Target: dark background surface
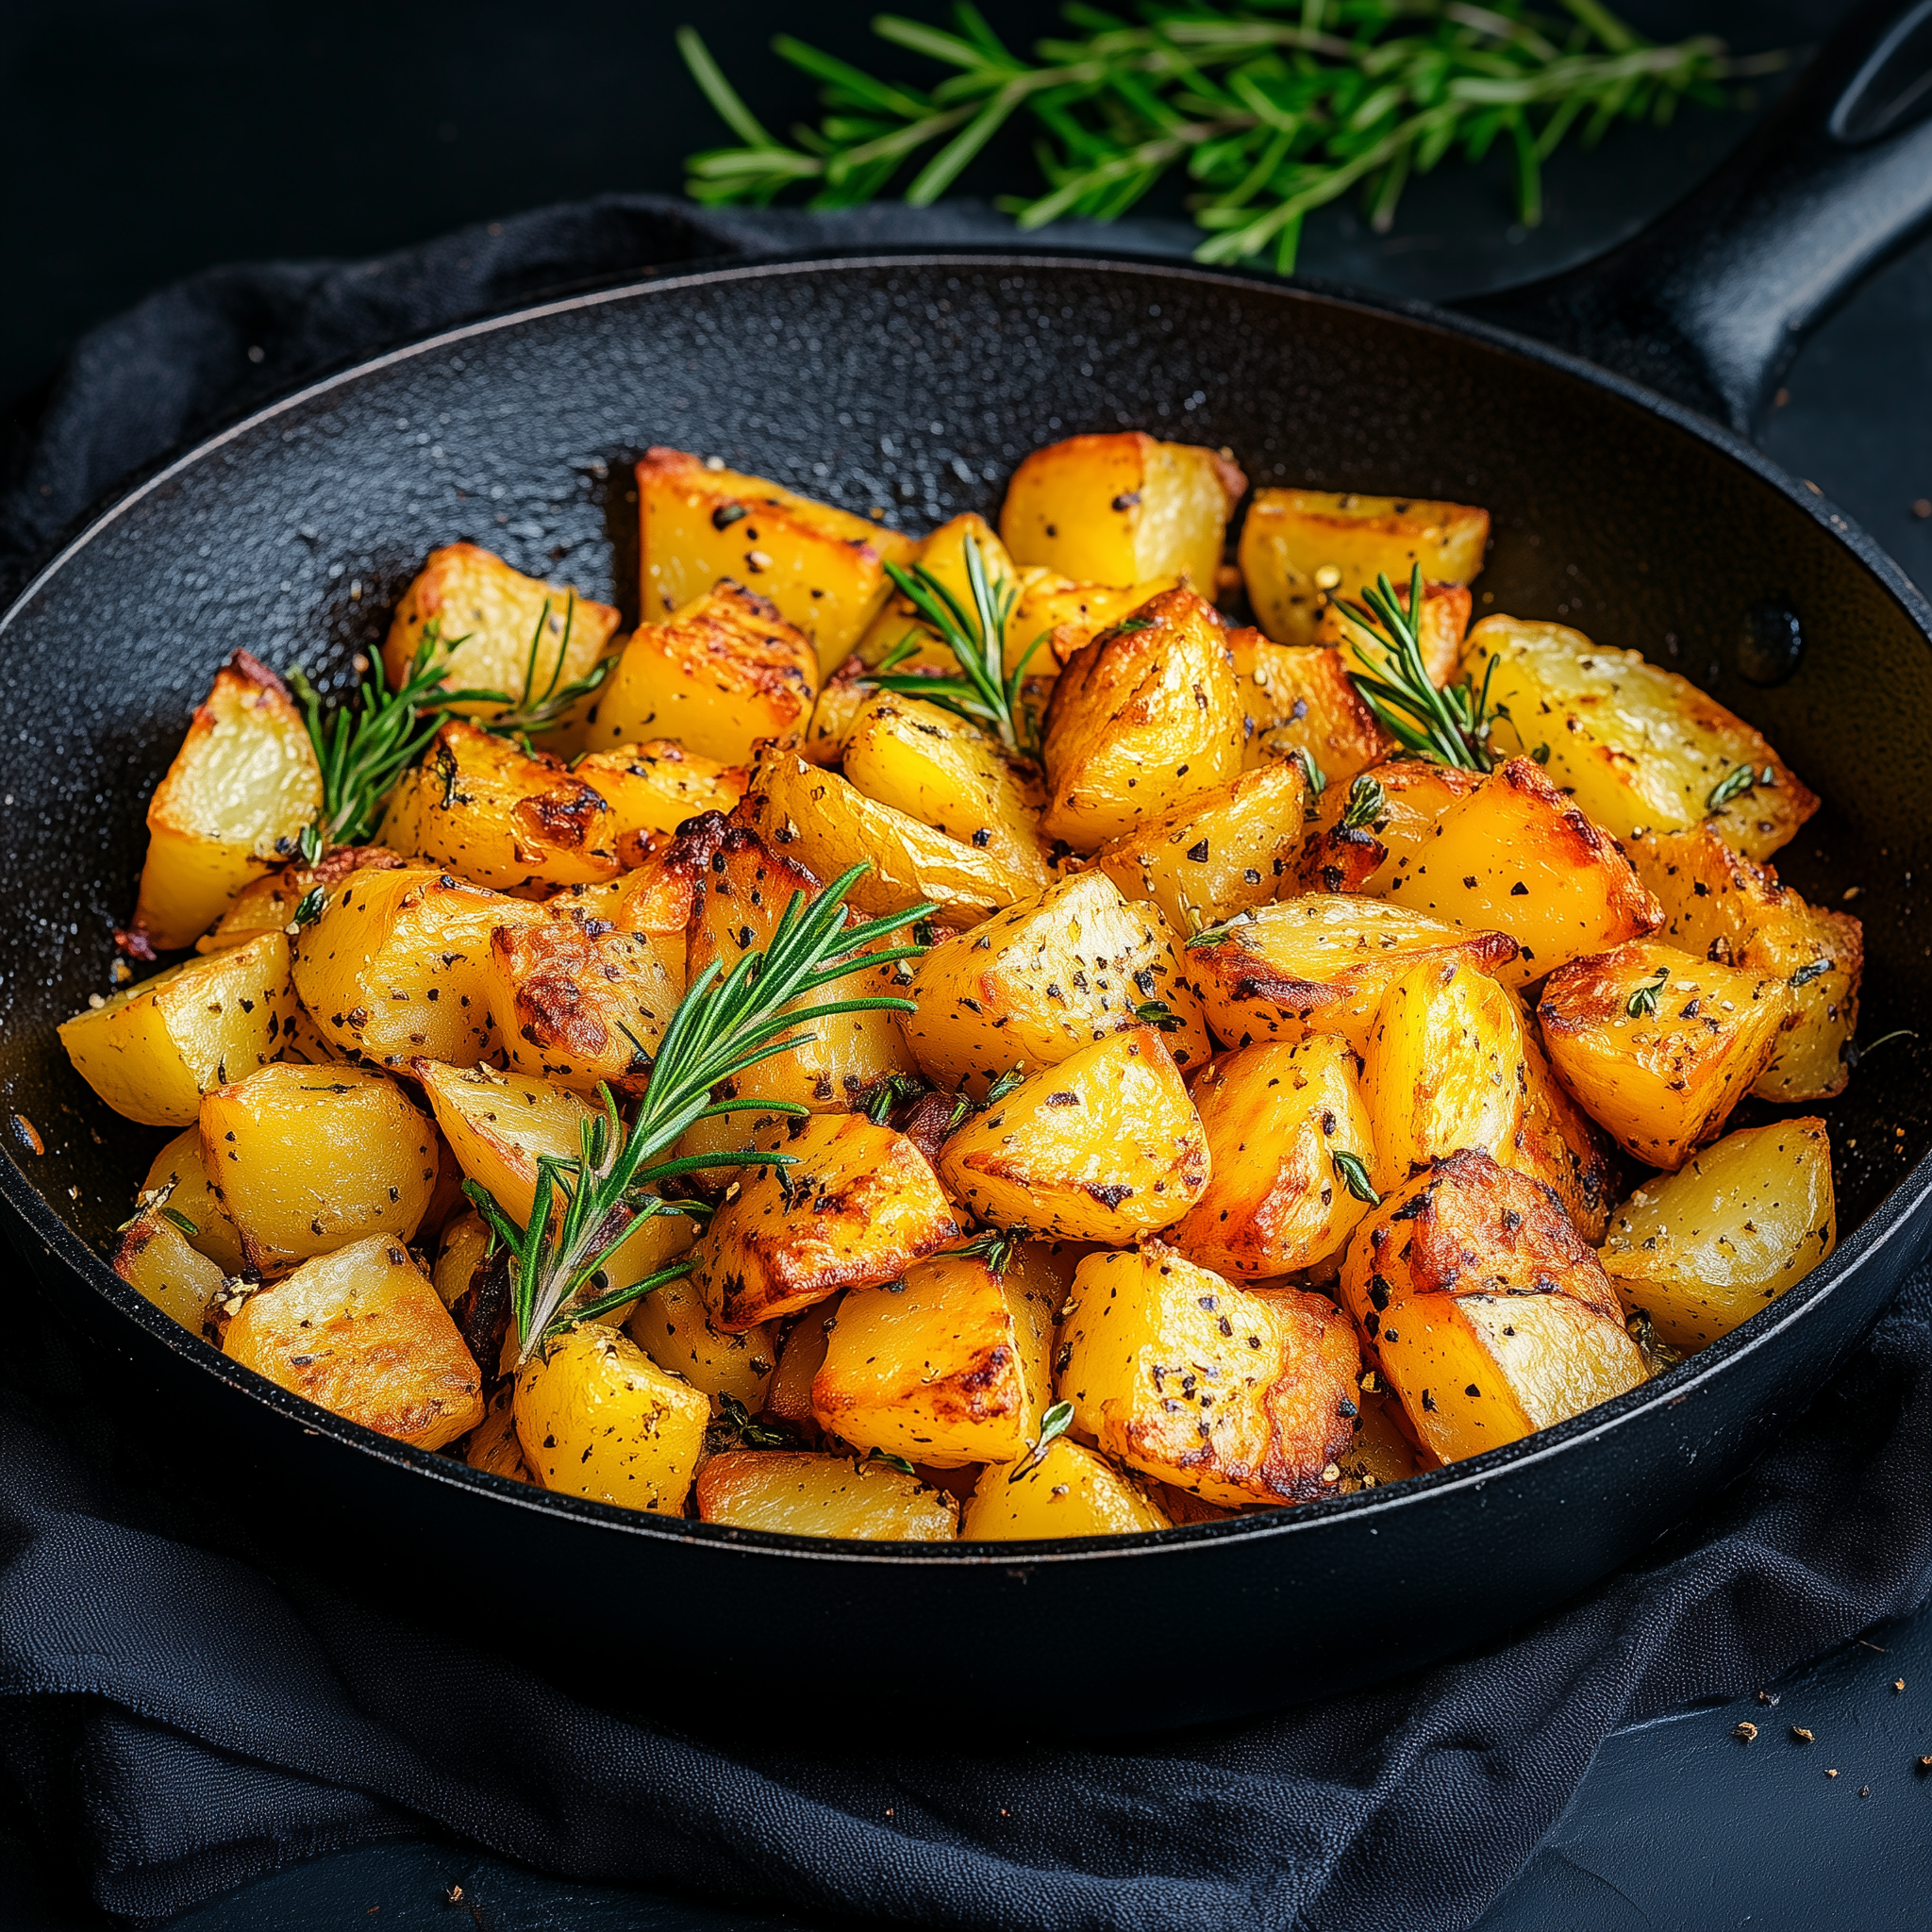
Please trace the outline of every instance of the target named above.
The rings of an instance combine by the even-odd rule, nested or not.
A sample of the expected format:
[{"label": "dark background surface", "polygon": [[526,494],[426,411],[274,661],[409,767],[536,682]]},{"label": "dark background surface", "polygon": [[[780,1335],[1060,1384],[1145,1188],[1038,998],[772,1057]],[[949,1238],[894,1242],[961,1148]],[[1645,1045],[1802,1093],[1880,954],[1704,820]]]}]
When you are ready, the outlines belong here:
[{"label": "dark background surface", "polygon": [[[60,355],[85,328],[174,277],[225,260],[375,254],[470,222],[612,190],[675,190],[683,155],[720,137],[670,45],[679,20],[693,18],[758,112],[776,129],[809,111],[809,89],[763,49],[781,26],[866,65],[916,73],[917,62],[870,40],[861,8],[802,10],[795,0],[747,0],[728,12],[602,1],[352,4],[313,11],[198,0],[15,0],[0,13],[0,167],[10,185],[11,299],[0,307],[0,400],[19,435]],[[1614,1738],[1536,1860],[1484,1924],[1486,1932],[1621,1932],[1633,1927],[1878,1931],[1932,1924],[1932,1781],[1915,1762],[1932,1750],[1932,1613],[1776,1686],[1781,1702],[1687,1713]],[[1302,264],[1310,273],[1441,299],[1516,280],[1582,257],[1638,225],[1713,163],[1748,120],[1690,109],[1670,129],[1619,129],[1595,158],[1567,150],[1551,171],[1547,225],[1529,236],[1513,227],[1504,173],[1448,168],[1409,192],[1393,235],[1372,237],[1344,207],[1312,223]],[[1932,495],[1932,247],[1922,247],[1878,278],[1804,354],[1765,440],[1771,454],[1852,510],[1923,584],[1932,585],[1932,522],[1912,508]],[[379,1924],[766,1932],[803,1923],[563,1885],[460,1848],[419,1840],[356,1853],[272,1877],[182,1922],[200,1932]],[[1652,34],[1718,30],[1743,51],[1811,43],[1843,9],[1835,0],[1647,0],[1624,11]],[[4,1811],[0,1811],[0,1927],[54,1928],[91,1923]],[[961,184],[986,195],[1027,186],[1024,133],[1015,129]],[[1149,206],[1135,245],[1188,245],[1175,193]],[[994,25],[1020,45],[1051,26],[1047,8],[988,5]],[[1746,1715],[1762,1726],[1749,1746],[1730,1735]],[[1790,1739],[1790,1723],[1814,1731],[1810,1747]]]}]

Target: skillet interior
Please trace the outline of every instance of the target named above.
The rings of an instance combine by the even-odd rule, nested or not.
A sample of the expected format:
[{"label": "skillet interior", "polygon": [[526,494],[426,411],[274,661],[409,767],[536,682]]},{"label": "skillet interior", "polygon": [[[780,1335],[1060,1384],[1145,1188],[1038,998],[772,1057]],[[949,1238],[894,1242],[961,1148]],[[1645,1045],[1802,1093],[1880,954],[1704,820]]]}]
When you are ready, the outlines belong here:
[{"label": "skillet interior", "polygon": [[[1560,619],[1682,671],[1761,726],[1828,803],[1782,859],[1791,883],[1831,905],[1856,886],[1868,943],[1864,1039],[1921,1024],[1929,976],[1911,896],[1928,863],[1922,758],[1932,709],[1924,604],[1768,468],[1635,399],[1491,341],[1386,309],[1176,267],[953,256],[714,272],[580,301],[443,338],[325,384],[246,424],[162,475],[61,558],[7,620],[0,682],[8,741],[0,875],[15,917],[0,924],[0,1074],[6,1113],[29,1119],[47,1151],[35,1158],[10,1127],[8,1191],[41,1227],[32,1258],[125,1349],[238,1424],[288,1449],[296,1414],[334,1455],[317,1484],[385,1482],[375,1513],[416,1520],[431,1507],[527,1538],[591,1587],[619,1544],[794,1558],[810,1547],[779,1538],[726,1537],[522,1494],[514,1507],[468,1475],[430,1488],[408,1471],[450,1468],[278,1400],[152,1314],[94,1261],[83,1294],[52,1216],[98,1253],[159,1140],[102,1108],[66,1066],[51,1028],[106,985],[112,927],[132,907],[146,802],[217,662],[233,648],[343,675],[349,656],[380,641],[391,604],[428,547],[465,536],[637,613],[630,460],[653,441],[694,449],[918,530],[966,508],[993,512],[1017,458],[1054,436],[1127,426],[1232,448],[1253,479],[1460,498],[1492,509],[1496,539],[1476,608]],[[1585,1491],[1607,1498],[1597,1528],[1468,1594],[1467,1611],[1344,1664],[1303,1659],[1238,1687],[1194,1686],[1124,1721],[1161,1722],[1251,1707],[1378,1674],[1525,1614],[1619,1561],[1742,1457],[1871,1320],[1886,1282],[1868,1278],[1831,1319],[1798,1322],[1848,1256],[1678,1379],[1715,1395],[1700,1447],[1675,1428],[1662,1495],[1641,1457],[1594,1451],[1582,1421],[1475,1468],[1548,1467],[1566,1443],[1595,1457]],[[1898,1040],[1875,1056],[1828,1114],[1846,1233],[1907,1181],[1929,1140],[1915,1042]],[[1278,1604],[1364,1559],[1373,1497],[1133,1545],[1145,1553],[1252,1549],[1239,1584]],[[994,1565],[967,1545],[941,1562],[870,1546],[785,1570],[843,1576],[814,1614],[878,1613],[867,1576],[1084,1575],[1102,1588],[1103,1552],[1068,1544],[1053,1562]],[[1420,1484],[1394,1520],[1488,1570],[1504,1511],[1471,1514],[1469,1471]],[[1750,612],[1773,601],[1797,613],[1807,647],[1788,682],[1758,689],[1736,668]],[[1523,1475],[1521,1534],[1555,1503],[1546,1476]],[[1625,1399],[1621,1413],[1670,1404],[1661,1387]],[[1890,1279],[1916,1228],[1879,1257]],[[1100,1702],[1071,1722],[1109,1723]]]}]

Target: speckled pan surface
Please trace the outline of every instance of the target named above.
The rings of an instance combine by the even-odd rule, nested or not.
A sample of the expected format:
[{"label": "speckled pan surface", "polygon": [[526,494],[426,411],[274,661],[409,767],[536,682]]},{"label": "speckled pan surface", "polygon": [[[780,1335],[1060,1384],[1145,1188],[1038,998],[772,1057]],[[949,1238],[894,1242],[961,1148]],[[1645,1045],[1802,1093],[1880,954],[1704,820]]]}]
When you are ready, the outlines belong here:
[{"label": "speckled pan surface", "polygon": [[[665,1522],[516,1490],[308,1410],[173,1327],[119,1284],[99,1255],[159,1136],[109,1115],[67,1068],[52,1028],[107,983],[113,928],[131,908],[147,796],[218,662],[233,648],[337,675],[384,633],[391,605],[430,546],[466,537],[637,613],[631,460],[652,442],[690,448],[919,531],[964,508],[993,513],[1018,457],[1054,436],[1127,426],[1232,448],[1253,479],[1468,499],[1492,509],[1496,537],[1477,608],[1562,620],[1687,674],[1762,727],[1827,803],[1781,860],[1790,882],[1867,920],[1866,1038],[1932,1024],[1932,963],[1913,896],[1932,859],[1923,745],[1932,735],[1932,613],[1864,537],[1744,446],[1635,392],[1457,323],[1172,265],[959,255],[757,266],[664,279],[477,325],[325,382],[203,446],[108,512],[51,565],[0,625],[0,878],[12,917],[0,924],[0,1174],[24,1254],[181,1424],[301,1477],[358,1539],[359,1573],[406,1589],[409,1564],[369,1549],[484,1537],[516,1553],[499,1587],[564,1624],[632,1602],[641,1629],[673,1593],[693,1627],[719,1631],[710,1681],[728,1684],[758,1649],[728,1611],[746,1588],[782,1589],[800,1635],[907,1619],[974,1654],[942,1692],[964,1707],[1035,1673],[1068,1729],[1139,1727],[1254,1708],[1408,1666],[1554,1603],[1624,1559],[1739,1466],[1859,1337],[1927,1242],[1927,1108],[1918,1047],[1894,1041],[1829,1108],[1845,1239],[1807,1287],[1661,1382],[1529,1442],[1383,1494],[1101,1546],[833,1546]],[[1208,1589],[1245,1606],[1291,1639],[1238,1683],[1162,1671],[1153,1703],[1120,1710],[1114,1688],[1150,1642],[1187,1643],[1185,1606]],[[991,1619],[1078,1619],[1094,1641],[1029,1663],[971,1640]],[[1806,648],[1785,682],[1760,687],[1741,675],[1768,606],[1796,613]],[[863,1694],[890,1714],[927,1648],[879,1667]],[[1092,1614],[1125,1586],[1140,1613],[1118,1634]]]}]

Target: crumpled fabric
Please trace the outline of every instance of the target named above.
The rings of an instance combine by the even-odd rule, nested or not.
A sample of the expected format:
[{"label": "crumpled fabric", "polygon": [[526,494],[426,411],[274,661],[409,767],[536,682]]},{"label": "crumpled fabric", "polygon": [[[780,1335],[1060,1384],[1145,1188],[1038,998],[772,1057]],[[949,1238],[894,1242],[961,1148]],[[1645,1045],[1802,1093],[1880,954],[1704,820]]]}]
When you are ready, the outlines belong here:
[{"label": "crumpled fabric", "polygon": [[[1782,1441],[1694,1520],[1576,1603],[1474,1654],[1367,1691],[1257,1720],[1154,1738],[986,1752],[923,1738],[896,1751],[809,1753],[752,1735],[696,1737],[652,1722],[646,1669],[610,1672],[594,1696],[461,1629],[428,1629],[262,1555],[223,1494],[217,1462],[191,1491],[164,1478],[90,1374],[88,1349],[51,1315],[26,1313],[0,1366],[0,1762],[77,1891],[124,1923],[147,1926],[288,1862],[393,1836],[445,1831],[557,1874],[893,1923],[1002,1932],[1454,1932],[1480,1918],[1562,1812],[1603,1737],[1627,1721],[1740,1692],[1923,1600],[1932,1577],[1932,1271],[1924,1271]],[[85,339],[51,393],[38,437],[0,487],[0,568],[24,566],[115,481],[272,393],[390,343],[551,291],[698,256],[867,240],[987,239],[994,220],[981,211],[878,209],[828,218],[701,209],[634,195],[536,212],[368,264],[283,264],[209,272],[164,291]]]}]

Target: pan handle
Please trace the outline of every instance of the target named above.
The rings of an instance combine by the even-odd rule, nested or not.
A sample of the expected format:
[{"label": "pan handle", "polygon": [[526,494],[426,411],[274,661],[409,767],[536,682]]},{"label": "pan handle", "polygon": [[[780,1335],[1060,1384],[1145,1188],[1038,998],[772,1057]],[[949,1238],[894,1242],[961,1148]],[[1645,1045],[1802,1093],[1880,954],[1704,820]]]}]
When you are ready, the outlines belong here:
[{"label": "pan handle", "polygon": [[1467,313],[1553,343],[1690,405],[1749,436],[1807,334],[1932,220],[1932,0],[1878,0],[1859,8],[1828,41],[1786,98],[1706,182],[1630,240],[1576,270],[1458,306]]}]

